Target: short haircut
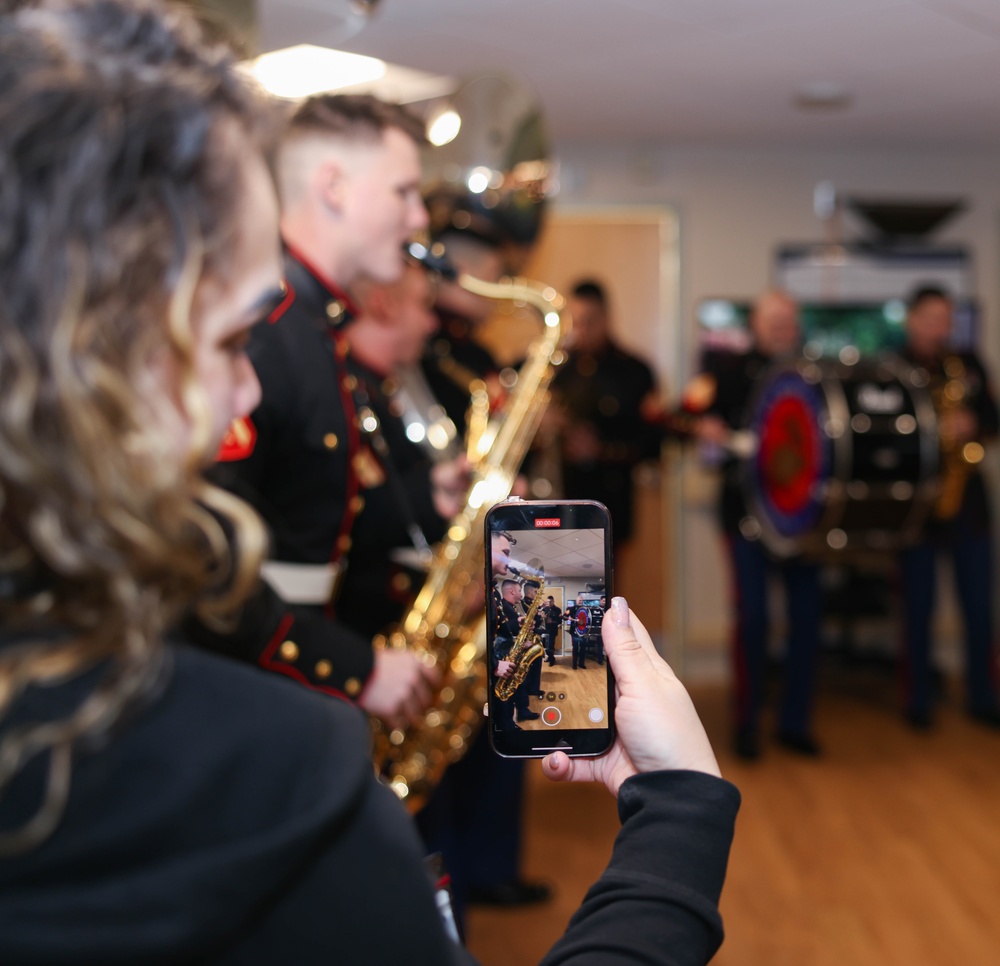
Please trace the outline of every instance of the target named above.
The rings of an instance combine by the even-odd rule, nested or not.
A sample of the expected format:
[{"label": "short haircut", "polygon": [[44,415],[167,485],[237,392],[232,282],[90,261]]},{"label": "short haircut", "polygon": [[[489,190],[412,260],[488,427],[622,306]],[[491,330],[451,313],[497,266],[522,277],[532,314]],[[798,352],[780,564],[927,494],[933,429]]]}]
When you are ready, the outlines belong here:
[{"label": "short haircut", "polygon": [[949,302],[953,301],[952,296],[941,286],[934,284],[921,284],[912,291],[907,301],[907,306],[911,311],[917,308],[922,304],[927,301],[938,299]]},{"label": "short haircut", "polygon": [[523,581],[524,588],[531,587],[538,589],[540,586],[540,582],[536,579],[530,578]]},{"label": "short haircut", "polygon": [[419,118],[401,105],[387,102],[368,94],[322,94],[308,98],[299,105],[290,118],[288,128],[290,134],[303,133],[323,133],[338,136],[349,141],[376,142],[389,128],[397,128],[420,145],[426,144],[425,126]]},{"label": "short haircut", "polygon": [[554,601],[554,597],[551,595],[550,594],[547,598],[548,600],[553,601]]},{"label": "short haircut", "polygon": [[595,302],[599,304],[602,308],[607,309],[607,295],[604,286],[595,279],[589,278],[578,281],[572,288],[572,296],[577,298]]},{"label": "short haircut", "polygon": [[503,593],[509,586],[520,587],[520,585],[516,579],[510,578],[505,578],[501,583],[501,593]]}]

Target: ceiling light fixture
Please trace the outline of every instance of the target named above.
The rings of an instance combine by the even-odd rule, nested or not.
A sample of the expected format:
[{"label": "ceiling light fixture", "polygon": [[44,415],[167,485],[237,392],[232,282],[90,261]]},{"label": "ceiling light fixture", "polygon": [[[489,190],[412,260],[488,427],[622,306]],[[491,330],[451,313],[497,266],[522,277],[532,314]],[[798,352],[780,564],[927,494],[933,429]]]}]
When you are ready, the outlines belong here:
[{"label": "ceiling light fixture", "polygon": [[794,103],[800,110],[809,111],[832,111],[845,110],[853,104],[853,96],[844,84],[831,81],[814,81],[802,86],[794,95]]},{"label": "ceiling light fixture", "polygon": [[312,45],[299,45],[261,55],[248,65],[249,71],[265,90],[279,97],[295,99],[370,82],[382,77],[387,69],[385,63],[378,59]]},{"label": "ceiling light fixture", "polygon": [[461,129],[461,119],[459,114],[452,109],[447,109],[441,113],[429,124],[427,136],[432,145],[439,147],[453,141]]}]

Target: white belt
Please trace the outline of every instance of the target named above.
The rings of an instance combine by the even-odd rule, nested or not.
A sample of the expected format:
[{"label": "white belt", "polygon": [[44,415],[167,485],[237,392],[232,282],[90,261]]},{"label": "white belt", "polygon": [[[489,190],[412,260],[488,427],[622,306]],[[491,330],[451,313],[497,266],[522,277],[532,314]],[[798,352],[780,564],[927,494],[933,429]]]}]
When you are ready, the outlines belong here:
[{"label": "white belt", "polygon": [[430,564],[434,556],[430,553],[413,547],[398,547],[390,549],[389,556],[391,561],[416,571],[425,572],[429,571]]},{"label": "white belt", "polygon": [[261,575],[287,604],[325,604],[331,601],[341,567],[333,563],[312,565],[269,560],[264,562],[261,568]]}]

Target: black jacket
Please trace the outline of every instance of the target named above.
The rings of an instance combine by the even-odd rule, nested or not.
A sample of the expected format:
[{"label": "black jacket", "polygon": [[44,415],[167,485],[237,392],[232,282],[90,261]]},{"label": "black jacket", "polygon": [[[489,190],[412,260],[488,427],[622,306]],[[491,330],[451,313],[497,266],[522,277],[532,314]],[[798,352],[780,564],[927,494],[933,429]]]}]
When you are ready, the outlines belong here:
[{"label": "black jacket", "polygon": [[[254,329],[248,351],[262,386],[262,401],[242,427],[246,445],[223,445],[222,457],[212,471],[213,479],[254,506],[266,521],[273,542],[272,555],[278,561],[307,564],[345,563],[348,559],[355,520],[364,507],[361,476],[364,455],[353,393],[355,378],[347,369],[348,346],[339,329],[350,316],[350,301],[311,270],[302,257],[288,252],[285,263],[288,297],[270,317]],[[246,606],[236,629],[225,635],[191,621],[184,629],[204,647],[259,665],[325,692],[357,698],[369,678],[374,660],[369,637],[338,621],[334,606],[288,606],[265,583]]]},{"label": "black jacket", "polygon": [[[375,782],[369,757],[367,721],[346,702],[334,701],[197,651],[177,647],[161,691],[99,746],[76,749],[67,808],[53,833],[42,845],[18,857],[0,858],[0,960],[5,966],[99,964],[185,964],[423,966],[472,963],[445,935],[413,825],[392,793]],[[608,869],[590,891],[565,934],[544,960],[546,965],[613,966],[629,963],[704,965],[722,940],[718,905],[740,795],[729,783],[693,772],[661,772],[631,778],[620,788],[619,812],[623,822]],[[63,717],[91,691],[94,681],[87,679],[28,691],[0,725],[0,733],[28,719]],[[36,758],[0,797],[0,829],[7,829],[37,806],[44,763]]]},{"label": "black jacket", "polygon": [[431,477],[432,463],[422,449],[407,437],[404,424],[394,406],[396,387],[391,378],[383,378],[349,353],[346,367],[355,380],[354,396],[359,410],[364,473],[359,485],[363,508],[354,521],[349,565],[342,582],[336,608],[338,619],[369,638],[400,619],[422,584],[426,573],[393,558],[398,547],[412,554],[418,547],[412,532],[413,527],[429,545],[443,539],[449,523],[435,510]]},{"label": "black jacket", "polygon": [[[978,421],[979,441],[995,439],[1000,428],[1000,413],[984,366],[974,352],[963,352],[948,353],[958,357],[964,370],[963,382],[965,395],[961,405],[972,411]],[[967,527],[982,534],[991,531],[990,503],[982,475],[977,466],[969,470],[959,515]],[[932,394],[942,388],[947,379],[944,369],[945,356],[928,359],[915,356],[907,347],[900,353],[907,362],[928,372]],[[948,529],[947,522],[936,520],[932,514],[927,523],[928,536],[933,537]]]}]

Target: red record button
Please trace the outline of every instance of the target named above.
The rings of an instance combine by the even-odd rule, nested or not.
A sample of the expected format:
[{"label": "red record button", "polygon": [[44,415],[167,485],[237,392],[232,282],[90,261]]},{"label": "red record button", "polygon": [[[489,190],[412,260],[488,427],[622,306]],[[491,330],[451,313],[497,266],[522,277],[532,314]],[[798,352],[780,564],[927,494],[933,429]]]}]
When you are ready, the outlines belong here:
[{"label": "red record button", "polygon": [[550,706],[543,709],[541,717],[543,723],[549,726],[556,726],[560,723],[562,715],[560,711],[556,707]]}]

